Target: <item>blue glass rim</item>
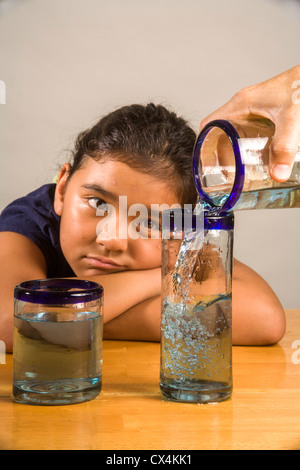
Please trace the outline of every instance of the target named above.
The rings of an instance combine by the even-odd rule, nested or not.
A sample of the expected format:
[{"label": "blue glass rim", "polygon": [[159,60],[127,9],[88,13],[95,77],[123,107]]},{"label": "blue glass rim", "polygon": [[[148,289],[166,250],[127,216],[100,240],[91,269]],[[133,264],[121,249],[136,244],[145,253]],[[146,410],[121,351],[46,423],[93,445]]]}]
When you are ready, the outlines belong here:
[{"label": "blue glass rim", "polygon": [[[171,232],[180,231],[185,231],[188,229],[196,230],[202,226],[206,230],[233,230],[234,226],[234,212],[228,212],[220,214],[204,211],[203,216],[203,224],[199,223],[197,225],[197,219],[199,220],[200,215],[197,215],[185,209],[175,208],[177,209],[170,209],[162,213],[164,214],[168,213],[168,217],[163,219],[163,228]],[[188,217],[185,215],[188,214]]]},{"label": "blue glass rim", "polygon": [[15,286],[14,293],[14,299],[36,304],[52,305],[82,303],[94,301],[100,299],[103,295],[103,287],[99,284],[92,281],[76,279],[54,279],[41,279],[25,281]]},{"label": "blue glass rim", "polygon": [[219,215],[217,215],[209,213],[205,214],[204,221],[204,226],[205,230],[222,230],[229,231],[234,229],[234,214],[231,212],[226,212],[228,213],[223,213]]},{"label": "blue glass rim", "polygon": [[[218,209],[219,212],[226,212],[232,209],[239,199],[243,189],[245,177],[245,168],[241,156],[239,142],[240,137],[234,126],[228,121],[219,119],[221,120],[213,120],[206,125],[200,133],[194,146],[193,155],[193,173],[195,185],[201,199],[209,205],[211,209]],[[202,187],[201,180],[199,176],[199,164],[201,149],[207,135],[214,127],[218,127],[224,131],[228,137],[234,152],[236,167],[234,182],[230,193],[221,206],[216,205]]]}]

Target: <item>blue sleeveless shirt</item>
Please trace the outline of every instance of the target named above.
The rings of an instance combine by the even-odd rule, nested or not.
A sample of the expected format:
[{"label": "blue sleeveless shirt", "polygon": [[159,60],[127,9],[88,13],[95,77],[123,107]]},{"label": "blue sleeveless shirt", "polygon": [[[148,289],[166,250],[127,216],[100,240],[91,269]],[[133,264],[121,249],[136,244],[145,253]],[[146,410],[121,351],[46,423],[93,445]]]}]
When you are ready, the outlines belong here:
[{"label": "blue sleeveless shirt", "polygon": [[0,232],[7,231],[18,233],[28,238],[39,247],[45,258],[47,266],[47,277],[74,277],[75,275],[65,258],[62,252],[59,239],[60,223],[60,217],[54,212],[54,202],[55,184],[47,184],[23,197],[19,198],[7,206],[2,212],[0,216]]}]

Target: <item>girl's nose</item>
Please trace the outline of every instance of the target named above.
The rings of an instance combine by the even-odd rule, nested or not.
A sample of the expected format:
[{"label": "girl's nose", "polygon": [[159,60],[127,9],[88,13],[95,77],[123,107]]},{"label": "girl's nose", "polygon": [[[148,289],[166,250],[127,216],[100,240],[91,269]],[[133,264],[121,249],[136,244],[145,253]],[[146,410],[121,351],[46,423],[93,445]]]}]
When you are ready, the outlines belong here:
[{"label": "girl's nose", "polygon": [[101,245],[105,247],[108,251],[126,251],[128,244],[128,230],[127,223],[121,225],[119,222],[119,218],[114,210],[98,222],[96,230],[96,242]]},{"label": "girl's nose", "polygon": [[127,251],[128,241],[127,239],[117,238],[106,238],[99,236],[97,236],[96,241],[97,244],[104,246],[107,250],[112,251]]}]

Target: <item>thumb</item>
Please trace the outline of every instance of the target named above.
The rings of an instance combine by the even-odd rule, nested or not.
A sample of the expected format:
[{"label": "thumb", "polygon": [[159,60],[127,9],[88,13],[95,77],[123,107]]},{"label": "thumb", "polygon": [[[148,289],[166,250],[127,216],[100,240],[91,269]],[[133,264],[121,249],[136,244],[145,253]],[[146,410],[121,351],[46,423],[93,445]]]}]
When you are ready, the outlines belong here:
[{"label": "thumb", "polygon": [[269,150],[269,169],[270,175],[275,181],[282,182],[289,179],[296,154],[298,150],[300,140],[299,129],[296,129],[293,122],[287,123],[284,126],[276,127],[275,131]]}]

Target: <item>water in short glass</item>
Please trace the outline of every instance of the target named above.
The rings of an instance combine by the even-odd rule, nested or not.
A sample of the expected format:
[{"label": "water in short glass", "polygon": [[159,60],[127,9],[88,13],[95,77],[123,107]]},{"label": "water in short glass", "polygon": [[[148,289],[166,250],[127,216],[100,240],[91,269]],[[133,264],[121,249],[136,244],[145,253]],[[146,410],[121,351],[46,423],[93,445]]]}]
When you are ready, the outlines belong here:
[{"label": "water in short glass", "polygon": [[40,405],[64,405],[78,403],[93,399],[100,393],[102,382],[102,340],[103,318],[102,311],[103,289],[98,283],[77,279],[46,279],[23,282],[15,287],[14,299],[13,393],[15,402]]},{"label": "water in short glass", "polygon": [[194,221],[187,228],[184,224],[186,217],[182,208],[163,212],[162,255],[162,303],[160,388],[164,397],[175,401],[204,403],[221,401],[230,397],[232,392],[232,297],[231,293],[232,277],[232,257],[234,214],[222,216],[211,216],[202,212],[203,224],[197,227]]}]

